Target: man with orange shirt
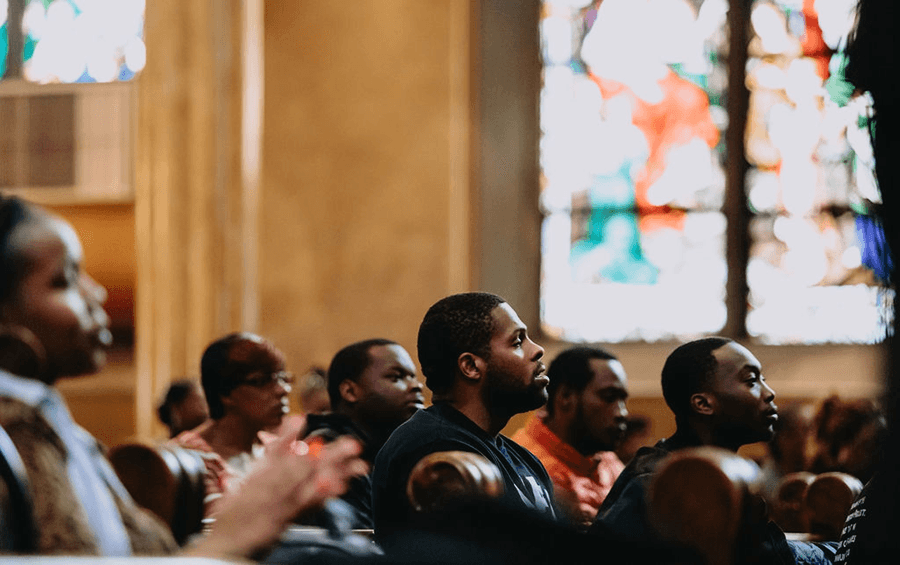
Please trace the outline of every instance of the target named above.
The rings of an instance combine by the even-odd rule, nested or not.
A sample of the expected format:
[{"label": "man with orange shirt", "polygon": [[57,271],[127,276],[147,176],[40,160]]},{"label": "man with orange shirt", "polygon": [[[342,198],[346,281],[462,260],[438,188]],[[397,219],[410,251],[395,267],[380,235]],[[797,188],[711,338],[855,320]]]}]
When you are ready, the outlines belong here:
[{"label": "man with orange shirt", "polygon": [[602,349],[591,347],[575,347],[561,352],[551,364],[547,374],[550,379],[546,416],[536,414],[513,436],[513,440],[532,452],[542,463],[553,480],[557,505],[573,523],[586,528],[593,521],[601,504],[624,466],[613,451],[625,431],[627,412],[625,403],[628,396],[625,371],[615,356]]}]

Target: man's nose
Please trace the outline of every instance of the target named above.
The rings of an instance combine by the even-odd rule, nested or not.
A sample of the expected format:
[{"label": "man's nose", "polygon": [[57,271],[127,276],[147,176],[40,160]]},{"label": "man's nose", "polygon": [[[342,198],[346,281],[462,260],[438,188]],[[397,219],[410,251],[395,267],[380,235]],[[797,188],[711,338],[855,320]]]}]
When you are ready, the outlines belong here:
[{"label": "man's nose", "polygon": [[765,397],[766,402],[770,402],[774,401],[776,395],[774,390],[763,380],[764,399]]},{"label": "man's nose", "polygon": [[416,376],[412,376],[407,379],[408,387],[407,386],[408,391],[417,391],[421,392],[423,389],[422,383],[420,381]]},{"label": "man's nose", "polygon": [[532,360],[536,361],[542,358],[544,354],[544,348],[529,338],[529,341],[536,347],[535,353],[532,358]]}]

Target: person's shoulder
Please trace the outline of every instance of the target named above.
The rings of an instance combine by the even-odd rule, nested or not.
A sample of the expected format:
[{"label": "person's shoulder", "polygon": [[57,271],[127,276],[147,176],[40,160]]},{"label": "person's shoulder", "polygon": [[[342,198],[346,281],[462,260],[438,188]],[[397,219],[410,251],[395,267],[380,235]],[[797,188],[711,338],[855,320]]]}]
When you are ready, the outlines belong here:
[{"label": "person's shoulder", "polygon": [[486,455],[483,442],[462,426],[446,418],[440,412],[430,409],[420,410],[393,432],[376,456],[373,471],[373,480],[376,484],[386,476],[406,476],[421,459],[433,453],[447,451],[465,451]]},{"label": "person's shoulder", "polygon": [[185,448],[208,453],[212,453],[213,451],[211,447],[203,438],[197,430],[186,430],[170,440],[169,441],[173,444]]},{"label": "person's shoulder", "polygon": [[655,473],[661,462],[673,453],[664,447],[664,440],[662,440],[654,446],[646,446],[639,449],[633,458],[625,468],[623,474],[627,473],[633,476],[641,476]]},{"label": "person's shoulder", "polygon": [[37,444],[51,444],[60,450],[64,450],[62,442],[48,420],[41,414],[40,410],[18,399],[4,396],[0,396],[0,423],[16,445],[18,449],[28,451],[30,446]]},{"label": "person's shoulder", "polygon": [[392,443],[404,442],[419,443],[459,435],[466,432],[461,426],[447,418],[438,406],[432,406],[425,409],[419,410],[392,433],[386,445]]}]

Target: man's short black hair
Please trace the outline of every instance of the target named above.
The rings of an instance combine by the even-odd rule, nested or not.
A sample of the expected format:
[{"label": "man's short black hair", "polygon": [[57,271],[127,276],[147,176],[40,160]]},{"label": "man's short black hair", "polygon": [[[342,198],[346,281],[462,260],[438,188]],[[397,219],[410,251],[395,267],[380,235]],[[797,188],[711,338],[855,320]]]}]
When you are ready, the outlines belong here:
[{"label": "man's short black hair", "polygon": [[426,384],[435,394],[442,394],[450,389],[454,381],[459,356],[467,352],[475,354],[485,359],[489,357],[491,340],[494,329],[492,311],[506,300],[494,294],[481,292],[472,292],[451,295],[435,303],[427,312],[419,328],[417,346],[419,361],[426,379]]},{"label": "man's short black hair", "polygon": [[339,386],[343,381],[348,379],[356,382],[372,361],[369,351],[374,347],[378,346],[397,345],[394,341],[382,338],[373,338],[351,344],[343,348],[335,354],[327,371],[327,388],[330,401],[333,410],[337,408],[342,401]]},{"label": "man's short black hair", "polygon": [[225,415],[222,400],[243,382],[246,377],[257,371],[266,371],[273,372],[283,369],[285,361],[284,356],[273,344],[256,334],[241,332],[227,335],[211,343],[205,350],[201,359],[201,382],[210,412],[211,418],[217,420]]},{"label": "man's short black hair", "polygon": [[546,407],[548,415],[553,416],[553,402],[562,385],[566,385],[570,389],[580,393],[586,387],[593,377],[589,362],[591,359],[610,360],[618,360],[613,354],[599,347],[583,346],[576,346],[563,351],[552,361],[547,371],[550,382],[547,388],[549,398]]},{"label": "man's short black hair", "polygon": [[715,336],[700,339],[683,344],[674,350],[667,358],[663,368],[661,381],[663,394],[665,401],[676,417],[676,423],[682,423],[690,413],[690,399],[693,394],[703,390],[714,377],[717,367],[717,362],[712,352],[734,341],[728,338]]}]

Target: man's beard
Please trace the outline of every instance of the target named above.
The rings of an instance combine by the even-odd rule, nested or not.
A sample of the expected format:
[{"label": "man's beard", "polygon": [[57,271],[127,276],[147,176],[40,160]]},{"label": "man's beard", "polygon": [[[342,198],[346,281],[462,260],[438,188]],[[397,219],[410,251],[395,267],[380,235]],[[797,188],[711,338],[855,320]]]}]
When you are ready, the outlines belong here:
[{"label": "man's beard", "polygon": [[583,454],[588,455],[602,451],[613,451],[615,447],[614,443],[595,436],[591,434],[584,422],[585,422],[583,407],[579,402],[576,418],[577,426],[575,436],[576,445],[574,447]]},{"label": "man's beard", "polygon": [[499,411],[512,415],[527,412],[539,408],[544,405],[547,400],[546,387],[533,381],[526,386],[509,383],[505,375],[489,369],[487,373],[487,385],[485,389],[485,400],[492,412]]}]

